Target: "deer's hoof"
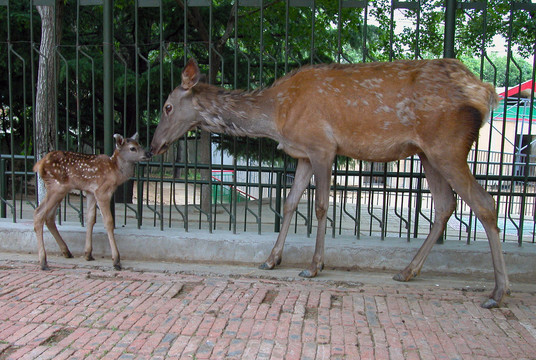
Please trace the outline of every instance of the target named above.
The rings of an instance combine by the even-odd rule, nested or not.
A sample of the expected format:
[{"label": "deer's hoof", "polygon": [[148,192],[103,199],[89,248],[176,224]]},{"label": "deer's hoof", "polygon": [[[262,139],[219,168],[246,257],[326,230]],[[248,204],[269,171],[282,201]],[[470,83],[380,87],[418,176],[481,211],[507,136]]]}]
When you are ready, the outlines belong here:
[{"label": "deer's hoof", "polygon": [[274,265],[270,266],[267,262],[265,262],[260,265],[259,266],[258,268],[262,270],[272,270],[274,267]]},{"label": "deer's hoof", "polygon": [[495,300],[496,299],[490,298],[489,298],[481,304],[481,307],[484,308],[489,309],[496,308],[500,307],[500,303]]},{"label": "deer's hoof", "polygon": [[73,255],[72,254],[68,249],[67,252],[63,253],[63,256],[66,258],[73,258]]},{"label": "deer's hoof", "polygon": [[401,282],[405,282],[407,281],[403,274],[402,276],[402,273],[398,273],[393,276],[393,280]]},{"label": "deer's hoof", "polygon": [[85,255],[85,260],[88,261],[93,261],[95,260],[93,256],[90,254],[89,255]]},{"label": "deer's hoof", "polygon": [[393,280],[403,282],[407,282],[419,275],[420,271],[412,270],[408,270],[406,269],[393,276]]},{"label": "deer's hoof", "polygon": [[45,263],[46,264],[41,264],[40,268],[42,269],[40,270],[46,271],[50,271],[50,270],[49,266]]},{"label": "deer's hoof", "polygon": [[122,270],[121,264],[114,264],[113,266],[115,270]]},{"label": "deer's hoof", "polygon": [[317,273],[315,271],[314,273],[309,270],[310,269],[308,269],[301,271],[299,274],[300,277],[309,278],[311,278],[316,277]]}]

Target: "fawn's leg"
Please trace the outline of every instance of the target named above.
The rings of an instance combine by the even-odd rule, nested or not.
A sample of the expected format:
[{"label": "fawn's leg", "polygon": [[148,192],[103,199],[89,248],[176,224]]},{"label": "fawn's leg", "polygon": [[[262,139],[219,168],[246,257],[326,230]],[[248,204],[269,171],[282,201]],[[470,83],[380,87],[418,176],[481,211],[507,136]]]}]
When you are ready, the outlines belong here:
[{"label": "fawn's leg", "polygon": [[[58,203],[63,199],[65,193],[54,190],[47,190],[45,197],[41,203],[34,212],[34,232],[35,230],[38,246],[38,255],[40,267],[43,270],[49,270],[47,262],[45,247],[44,248],[43,229],[44,225],[47,220],[49,213],[54,213]],[[62,244],[66,247],[65,243],[61,240]]]},{"label": "fawn's leg", "polygon": [[103,222],[107,232],[111,249],[112,257],[113,261],[113,265],[116,270],[121,270],[120,257],[118,249],[116,243],[114,235],[114,223],[110,207],[111,196],[100,196],[97,194],[95,195],[103,218]]},{"label": "fawn's leg", "polygon": [[[56,211],[59,205],[59,201],[52,209],[50,209],[46,217],[46,223],[47,227],[55,239],[57,243],[60,248],[62,253],[65,258],[71,258],[73,257],[67,245],[61,236],[56,226],[55,220],[56,216]],[[60,201],[61,203],[61,198]]]},{"label": "fawn's leg", "polygon": [[46,211],[45,207],[46,203],[46,199],[38,206],[34,212],[34,230],[36,234],[38,249],[38,257],[41,270],[49,270],[47,263],[46,253],[44,245],[43,232],[43,227],[44,227]]},{"label": "fawn's leg", "polygon": [[96,200],[95,195],[89,192],[86,192],[87,208],[86,222],[87,224],[85,245],[84,256],[87,261],[91,261],[95,259],[92,255],[92,238],[93,228],[96,221]]}]

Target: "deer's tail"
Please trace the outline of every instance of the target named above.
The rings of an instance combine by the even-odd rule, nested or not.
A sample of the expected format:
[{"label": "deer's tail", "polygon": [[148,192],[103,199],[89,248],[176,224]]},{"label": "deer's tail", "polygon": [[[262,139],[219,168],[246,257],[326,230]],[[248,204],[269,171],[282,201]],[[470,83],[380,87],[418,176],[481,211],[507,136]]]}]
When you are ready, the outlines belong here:
[{"label": "deer's tail", "polygon": [[488,108],[486,112],[484,112],[483,120],[482,121],[482,126],[486,123],[491,112],[492,111],[498,107],[499,101],[500,100],[495,90],[495,88],[492,84],[488,83],[484,83],[488,93]]},{"label": "deer's tail", "polygon": [[44,158],[41,159],[35,163],[33,167],[33,171],[37,173],[42,177],[43,175],[42,167],[44,162]]}]

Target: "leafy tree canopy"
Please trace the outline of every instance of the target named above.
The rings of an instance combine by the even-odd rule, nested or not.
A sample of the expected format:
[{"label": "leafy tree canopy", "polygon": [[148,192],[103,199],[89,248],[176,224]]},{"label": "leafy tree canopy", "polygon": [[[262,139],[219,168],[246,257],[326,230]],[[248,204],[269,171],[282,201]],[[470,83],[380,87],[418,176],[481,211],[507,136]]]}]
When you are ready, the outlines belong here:
[{"label": "leafy tree canopy", "polygon": [[[192,56],[197,58],[209,81],[230,88],[255,88],[268,85],[292,69],[309,63],[334,62],[384,61],[401,58],[437,58],[443,56],[444,0],[420,1],[420,6],[412,9],[391,9],[391,0],[369,1],[367,9],[347,7],[339,8],[339,2],[331,0],[301,1],[299,7],[290,6],[283,0],[250,1],[236,9],[234,0],[212,0],[212,6],[186,7],[183,0],[163,0],[162,10],[157,7],[135,8],[132,0],[114,0],[114,64],[115,128],[129,135],[139,129],[142,141],[147,141],[158,119],[162,102],[166,96],[180,81],[180,72],[185,60]],[[58,48],[59,59],[58,98],[59,134],[65,140],[66,135],[75,136],[91,146],[94,138],[98,147],[102,146],[103,131],[101,118],[102,100],[102,6],[81,6],[78,11],[76,2],[67,0],[65,4],[62,42]],[[534,12],[516,9],[507,0],[489,0],[487,10],[466,8],[456,12],[455,52],[475,73],[480,74],[481,56],[487,55],[482,71],[484,79],[500,86],[505,86],[506,58],[485,53],[496,34],[507,38],[517,54],[515,60],[522,70],[510,64],[508,86],[531,78],[534,66],[521,59],[535,54],[536,33]],[[14,48],[27,62],[14,61],[11,74],[14,116],[19,120],[31,111],[32,86],[31,68],[36,69],[37,59],[35,52],[31,63],[30,32],[38,44],[41,31],[39,15],[26,1],[10,2],[10,18],[11,38]],[[7,36],[7,9],[2,5],[0,12],[0,52],[4,61],[0,61],[0,99],[3,109],[8,105]],[[273,154],[267,141],[261,147],[248,143],[247,154],[269,159]],[[221,146],[240,156],[247,152],[243,142],[226,139]],[[14,132],[22,133],[22,121],[15,125]],[[5,129],[6,117],[0,119]]]}]

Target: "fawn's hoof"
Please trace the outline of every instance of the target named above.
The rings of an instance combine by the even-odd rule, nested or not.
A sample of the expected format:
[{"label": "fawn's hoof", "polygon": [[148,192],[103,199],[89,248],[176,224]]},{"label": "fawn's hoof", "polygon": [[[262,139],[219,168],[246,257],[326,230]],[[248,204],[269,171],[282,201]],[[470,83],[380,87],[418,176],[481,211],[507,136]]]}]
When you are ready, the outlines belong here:
[{"label": "fawn's hoof", "polygon": [[115,270],[122,270],[121,264],[114,264],[113,266]]},{"label": "fawn's hoof", "polygon": [[85,260],[88,261],[93,261],[95,260],[93,256],[90,254],[89,255],[85,255]]},{"label": "fawn's hoof", "polygon": [[44,263],[46,264],[41,264],[40,266],[41,270],[46,271],[50,271],[50,269],[48,265],[49,264]]},{"label": "fawn's hoof", "polygon": [[63,256],[66,258],[73,258],[73,256],[71,252],[70,251],[66,251],[68,252],[63,253]]}]

